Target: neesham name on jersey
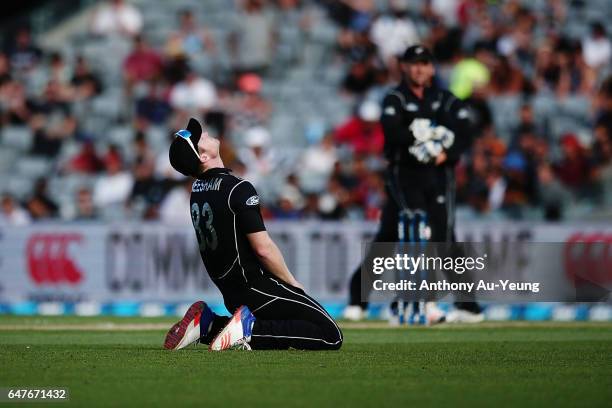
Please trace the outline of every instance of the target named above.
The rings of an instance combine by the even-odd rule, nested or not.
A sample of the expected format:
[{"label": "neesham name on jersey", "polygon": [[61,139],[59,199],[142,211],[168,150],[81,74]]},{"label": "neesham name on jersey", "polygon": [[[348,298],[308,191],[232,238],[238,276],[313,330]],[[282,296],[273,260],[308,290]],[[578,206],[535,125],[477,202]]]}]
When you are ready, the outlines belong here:
[{"label": "neesham name on jersey", "polygon": [[430,282],[422,279],[418,286],[416,282],[403,279],[397,282],[385,282],[382,280],[375,280],[372,288],[376,291],[448,291],[462,292],[483,291],[514,291],[539,293],[540,287],[540,282],[510,282],[510,280],[501,280],[489,282],[480,279],[477,284],[473,282],[449,282],[445,280]]},{"label": "neesham name on jersey", "polygon": [[206,181],[202,180],[196,180],[192,187],[192,192],[216,191],[219,191],[222,182],[222,178],[215,178]]}]

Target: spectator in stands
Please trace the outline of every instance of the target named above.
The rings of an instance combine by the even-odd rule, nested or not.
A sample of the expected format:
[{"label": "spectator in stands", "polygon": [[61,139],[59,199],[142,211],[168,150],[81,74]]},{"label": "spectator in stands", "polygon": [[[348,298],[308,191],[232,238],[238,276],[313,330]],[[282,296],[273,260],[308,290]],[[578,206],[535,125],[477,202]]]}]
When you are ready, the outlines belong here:
[{"label": "spectator in stands", "polygon": [[10,64],[9,60],[7,56],[4,52],[0,52],[0,89],[6,84],[10,82],[12,78]]},{"label": "spectator in stands", "polygon": [[27,98],[23,84],[15,79],[4,84],[0,89],[0,103],[2,118],[2,123],[14,125],[24,125],[28,123],[32,116],[34,111],[35,105],[33,101]]},{"label": "spectator in stands", "polygon": [[123,75],[127,92],[131,94],[132,87],[140,82],[149,81],[156,79],[160,76],[162,70],[163,64],[161,56],[153,49],[148,45],[141,35],[134,36],[133,49],[123,62]]},{"label": "spectator in stands", "polygon": [[280,193],[276,206],[270,210],[271,218],[282,220],[298,220],[302,218],[302,212],[294,206],[294,202],[290,199],[292,198]]},{"label": "spectator in stands", "polygon": [[147,83],[147,93],[136,101],[136,110],[137,116],[154,124],[161,125],[165,124],[172,111],[167,99],[168,91],[167,87],[159,80],[155,80]]},{"label": "spectator in stands", "polygon": [[337,38],[337,44],[341,53],[347,57],[355,59],[360,59],[367,55],[376,54],[376,48],[370,38],[369,31],[373,21],[375,12],[373,1],[369,0],[351,0],[345,2],[346,10],[342,11],[345,15],[341,24],[341,30]]},{"label": "spectator in stands", "polygon": [[229,94],[225,93],[220,101],[221,107],[225,114],[230,116],[230,127],[233,134],[241,134],[251,128],[260,126],[264,127],[268,124],[272,111],[272,105],[261,95],[262,81],[260,76],[251,73],[240,76],[237,83],[238,87],[238,92]]},{"label": "spectator in stands", "polygon": [[536,17],[527,9],[517,4],[513,13],[509,16],[506,34],[500,37],[496,45],[497,51],[503,56],[516,63],[516,64],[525,68],[529,66],[532,59],[533,33],[536,21]]},{"label": "spectator in stands", "polygon": [[510,62],[508,58],[504,56],[496,56],[493,61],[489,85],[489,93],[491,96],[496,95],[514,95],[522,93],[527,90],[528,86],[523,74],[519,68]]},{"label": "spectator in stands", "polygon": [[111,205],[124,204],[132,191],[134,181],[133,175],[124,169],[123,160],[117,147],[111,144],[104,159],[105,173],[99,178],[95,184],[93,194],[93,200],[95,205],[100,208]]},{"label": "spectator in stands", "polygon": [[596,108],[595,122],[596,126],[602,125],[607,128],[607,133],[609,137],[612,137],[612,75],[608,75],[608,77],[604,79],[594,99],[594,104]]},{"label": "spectator in stands", "polygon": [[170,93],[169,101],[172,108],[182,111],[186,114],[194,114],[198,116],[202,116],[217,104],[217,92],[213,83],[206,79],[200,77],[191,69],[187,74],[184,80],[176,84],[172,89]]},{"label": "spectator in stands", "polygon": [[538,51],[535,63],[536,77],[535,81],[536,87],[542,90],[549,90],[555,92],[558,97],[564,97],[572,93],[587,91],[590,85],[589,76],[584,67],[579,64],[579,60],[580,54],[574,42],[566,38],[558,38],[552,43],[545,43]]},{"label": "spectator in stands", "polygon": [[82,143],[80,149],[75,156],[71,158],[65,167],[65,171],[87,174],[93,174],[97,173],[103,169],[104,164],[96,152],[95,144],[90,140],[89,140]]},{"label": "spectator in stands", "polygon": [[82,221],[93,220],[98,219],[99,216],[98,211],[94,203],[92,193],[88,187],[84,187],[84,186],[79,188],[76,194],[76,204],[75,213],[73,219],[77,221]]},{"label": "spectator in stands", "polygon": [[70,113],[71,107],[70,105],[72,96],[68,88],[63,87],[60,83],[55,80],[49,80],[43,91],[43,95],[38,99],[36,106],[36,111],[51,115],[56,114],[67,115]]},{"label": "spectator in stands", "polygon": [[591,153],[589,166],[590,170],[590,179],[595,185],[596,198],[600,204],[605,204],[605,199],[612,203],[612,195],[605,197],[606,189],[608,194],[612,193],[612,168],[612,138],[608,132],[608,128],[603,124],[600,124],[595,127],[594,134],[594,142],[591,148]]},{"label": "spectator in stands", "polygon": [[452,63],[456,56],[460,54],[461,46],[461,29],[457,27],[448,27],[442,24],[437,20],[433,20],[431,23],[431,30],[427,42],[432,44],[431,48],[435,56],[438,63],[447,64]]},{"label": "spectator in stands", "polygon": [[267,8],[264,0],[244,0],[241,5],[241,9],[236,16],[233,26],[233,30],[229,37],[229,47],[232,58],[234,72],[238,74],[251,72],[262,75],[264,74],[273,58],[276,40],[275,25],[272,15]]},{"label": "spectator in stands", "polygon": [[322,139],[320,143],[309,146],[302,155],[298,169],[300,184],[303,189],[308,192],[321,192],[324,188],[329,178],[333,171],[335,163],[339,160],[333,140],[333,132],[329,132]]},{"label": "spectator in stands", "polygon": [[350,66],[348,71],[342,82],[342,89],[353,95],[362,95],[377,83],[379,71],[374,63],[374,59],[372,55],[368,55],[356,58]]},{"label": "spectator in stands", "polygon": [[73,76],[71,82],[73,89],[73,94],[76,101],[86,100],[98,95],[103,91],[102,83],[98,77],[91,70],[88,63],[80,54],[76,59]]},{"label": "spectator in stands", "polygon": [[55,158],[59,153],[64,140],[73,136],[76,132],[77,120],[72,116],[66,116],[58,120],[50,122],[47,116],[43,114],[35,114],[30,121],[30,126],[34,134],[34,141],[32,145],[31,154],[37,156],[41,156],[51,158]]},{"label": "spectator in stands", "polygon": [[270,135],[267,129],[260,127],[255,127],[245,131],[244,138],[246,147],[239,152],[240,161],[245,164],[246,170],[245,178],[252,182],[257,188],[265,191],[265,186],[266,178],[271,176],[276,166],[276,156],[274,151],[270,146]]},{"label": "spectator in stands", "polygon": [[49,195],[47,189],[47,179],[43,177],[37,180],[34,187],[34,191],[27,201],[26,206],[32,219],[37,220],[43,220],[57,217],[59,208]]},{"label": "spectator in stands", "polygon": [[170,35],[165,45],[165,51],[168,56],[173,57],[180,55],[190,56],[200,54],[205,51],[212,54],[216,51],[216,46],[213,37],[205,28],[198,25],[191,9],[185,9],[179,12],[178,21],[179,19],[178,30]]},{"label": "spectator in stands", "polygon": [[535,203],[537,194],[537,164],[534,159],[533,152],[535,142],[533,135],[525,134],[521,138],[519,150],[510,151],[503,161],[505,184],[506,182],[503,204],[504,210],[508,211],[511,218],[520,218],[524,207]]},{"label": "spectator in stands", "polygon": [[335,132],[334,138],[336,143],[348,145],[355,155],[379,155],[382,151],[384,142],[384,138],[381,125],[379,121],[381,113],[380,105],[373,101],[366,100],[360,104],[357,114],[353,116],[346,122],[338,127]]},{"label": "spectator in stands", "polygon": [[329,181],[327,187],[326,192],[319,197],[318,204],[319,213],[322,219],[331,220],[338,220],[344,217],[346,213],[346,209],[350,202],[350,194],[345,187],[343,187],[338,177],[332,176]]},{"label": "spectator in stands", "polygon": [[[481,44],[491,52],[496,52],[498,38],[500,34],[500,28],[493,19],[493,16],[482,9],[482,4],[474,4],[478,2],[471,2],[471,5],[476,6],[469,9],[463,18],[462,25],[463,31],[461,34],[461,47],[463,51],[474,51],[477,44]],[[442,23],[446,26],[450,25]]]},{"label": "spectator in stands", "polygon": [[549,0],[544,4],[543,14],[544,20],[546,25],[545,26],[555,30],[559,30],[562,27],[567,23],[568,11],[568,3],[563,0]]},{"label": "spectator in stands", "polygon": [[472,14],[476,14],[482,2],[476,1],[471,1],[463,2],[460,0],[429,0],[425,2],[430,4],[431,12],[443,21],[446,26],[456,26],[461,20],[463,16],[464,21],[465,19],[464,15]]},{"label": "spectator in stands", "polygon": [[159,217],[158,208],[167,191],[166,182],[157,180],[154,176],[155,161],[152,152],[146,143],[144,135],[140,133],[136,137],[134,143],[134,149],[136,153],[132,171],[134,175],[134,183],[128,201],[128,207],[136,207],[144,219],[154,219]]},{"label": "spectator in stands", "polygon": [[304,49],[304,42],[311,33],[315,25],[314,18],[315,13],[313,9],[315,6],[299,0],[276,0],[275,20],[284,22],[276,25],[276,54],[277,64],[284,67],[288,67],[300,62]]},{"label": "spectator in stands", "polygon": [[128,207],[135,209],[144,219],[155,219],[159,217],[158,210],[161,202],[172,183],[165,178],[161,179],[155,176],[156,159],[153,151],[147,142],[146,137],[143,131],[139,130],[135,136],[132,149],[133,155],[132,162],[132,172],[134,176],[134,184],[129,198],[127,203]]},{"label": "spectator in stands", "polygon": [[468,177],[464,195],[466,200],[473,209],[479,213],[484,213],[492,209],[489,200],[490,183],[494,180],[490,177],[491,171],[488,161],[483,149],[476,146],[472,155],[470,164],[467,170]]},{"label": "spectator in stands", "polygon": [[571,94],[583,93],[590,92],[589,75],[584,64],[580,62],[581,56],[579,45],[572,40],[563,40],[557,45],[558,74],[556,91],[558,97],[565,97]]},{"label": "spectator in stands", "polygon": [[155,156],[153,151],[151,147],[147,141],[146,135],[143,129],[139,129],[136,133],[134,137],[131,151],[132,153],[132,163],[141,162],[148,166],[154,167],[155,163]]},{"label": "spectator in stands", "polygon": [[538,168],[538,201],[544,210],[544,219],[548,221],[559,221],[563,216],[563,210],[564,204],[568,202],[571,198],[570,194],[564,186],[559,181],[555,176],[553,169],[549,163],[543,163]]},{"label": "spectator in stands", "polygon": [[42,57],[42,51],[32,40],[30,29],[22,26],[17,32],[14,38],[14,43],[9,45],[7,50],[7,54],[10,60],[12,69],[21,78],[33,68],[38,65]]},{"label": "spectator in stands", "polygon": [[274,218],[283,219],[297,219],[301,218],[301,211],[305,205],[305,198],[299,186],[298,179],[294,174],[289,174],[280,190],[277,204],[272,211]]},{"label": "spectator in stands", "polygon": [[352,1],[328,1],[323,3],[327,8],[330,17],[340,28],[344,29],[348,26],[355,11],[352,5]]},{"label": "spectator in stands", "polygon": [[600,22],[594,22],[591,26],[591,30],[590,35],[582,40],[582,50],[584,61],[589,67],[597,70],[610,63],[612,56],[612,45],[607,35],[604,25]]},{"label": "spectator in stands", "polygon": [[471,96],[475,89],[486,87],[490,81],[491,75],[490,65],[492,66],[494,57],[491,51],[487,48],[485,44],[480,43],[475,46],[474,56],[463,59],[455,65],[451,73],[450,84],[450,89],[453,94],[461,99],[465,99]]},{"label": "spectator in stands", "polygon": [[27,211],[20,207],[13,196],[9,194],[3,194],[1,202],[0,225],[19,226],[24,226],[30,224],[31,219]]},{"label": "spectator in stands", "polygon": [[589,165],[586,153],[577,136],[573,134],[567,134],[561,137],[560,144],[562,155],[561,159],[556,163],[555,172],[564,185],[580,196],[584,196],[588,189],[587,183],[589,174]]},{"label": "spectator in stands", "polygon": [[49,58],[48,77],[58,83],[63,87],[68,87],[70,83],[71,76],[71,69],[66,62],[61,53],[57,52],[53,52]]},{"label": "spectator in stands", "polygon": [[160,219],[163,223],[174,225],[187,225],[191,224],[190,197],[193,182],[191,179],[187,179],[172,189],[166,196],[161,203],[159,211]]},{"label": "spectator in stands", "polygon": [[134,6],[122,0],[109,0],[99,7],[94,14],[91,28],[94,34],[105,36],[114,34],[129,37],[139,34],[142,29],[143,23],[143,19],[139,10]]},{"label": "spectator in stands", "polygon": [[375,172],[371,171],[366,167],[364,162],[364,170],[359,178],[359,183],[353,192],[352,197],[352,204],[359,212],[359,218],[363,218],[369,220],[378,220],[381,214],[381,209],[384,203],[385,195],[385,189],[383,179],[380,175]]},{"label": "spectator in stands", "polygon": [[334,169],[330,178],[336,180],[342,188],[349,192],[357,187],[359,183],[359,179],[356,177],[355,170],[360,170],[364,164],[364,157],[357,156],[355,159],[347,162],[339,161],[334,164]]},{"label": "spectator in stands", "polygon": [[375,18],[369,33],[372,42],[376,45],[380,57],[388,67],[396,63],[396,57],[402,54],[408,47],[417,43],[420,41],[416,26],[408,16],[408,0],[389,0],[389,11]]},{"label": "spectator in stands", "polygon": [[517,125],[513,131],[512,140],[510,144],[510,148],[515,148],[518,146],[520,137],[523,134],[528,133],[537,135],[545,140],[548,139],[544,133],[542,126],[536,123],[533,110],[531,104],[526,103],[521,106],[519,112],[519,120]]}]

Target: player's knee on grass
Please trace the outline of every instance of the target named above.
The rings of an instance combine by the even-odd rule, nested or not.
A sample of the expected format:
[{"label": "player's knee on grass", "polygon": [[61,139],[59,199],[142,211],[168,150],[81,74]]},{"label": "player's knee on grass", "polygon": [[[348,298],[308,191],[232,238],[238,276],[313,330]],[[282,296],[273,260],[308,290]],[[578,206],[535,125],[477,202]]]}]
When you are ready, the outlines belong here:
[{"label": "player's knee on grass", "polygon": [[325,326],[323,331],[327,347],[326,348],[330,350],[336,350],[340,349],[343,343],[343,334],[340,328],[334,323],[330,323]]}]

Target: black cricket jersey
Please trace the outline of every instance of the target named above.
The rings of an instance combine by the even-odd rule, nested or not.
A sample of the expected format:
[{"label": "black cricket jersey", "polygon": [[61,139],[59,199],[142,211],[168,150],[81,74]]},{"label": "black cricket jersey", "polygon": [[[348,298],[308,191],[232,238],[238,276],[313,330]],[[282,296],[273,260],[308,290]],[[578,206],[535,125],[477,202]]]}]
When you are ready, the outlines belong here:
[{"label": "black cricket jersey", "polygon": [[449,92],[436,86],[432,86],[425,89],[423,98],[419,98],[413,93],[405,82],[401,82],[397,87],[393,88],[388,92],[383,100],[381,121],[385,139],[384,153],[392,167],[415,169],[435,168],[434,162],[424,163],[420,162],[409,152],[409,148],[415,144],[415,138],[409,127],[415,119],[430,119],[432,126],[442,125],[454,132],[454,143],[446,150],[447,156],[447,164],[454,165],[462,154],[471,144],[472,134],[469,110],[464,103]]},{"label": "black cricket jersey", "polygon": [[225,292],[247,287],[251,281],[265,274],[247,239],[246,234],[262,231],[266,230],[260,213],[259,196],[251,183],[231,174],[231,170],[224,168],[212,168],[201,174],[193,184],[190,202],[191,216],[197,239],[201,256],[210,277],[225,296]]}]

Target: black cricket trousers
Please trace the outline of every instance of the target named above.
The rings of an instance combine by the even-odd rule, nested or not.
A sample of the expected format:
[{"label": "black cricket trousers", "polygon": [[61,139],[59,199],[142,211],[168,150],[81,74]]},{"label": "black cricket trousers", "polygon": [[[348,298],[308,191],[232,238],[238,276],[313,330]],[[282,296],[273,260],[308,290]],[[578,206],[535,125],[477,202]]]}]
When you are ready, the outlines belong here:
[{"label": "black cricket trousers", "polygon": [[[336,350],[341,347],[343,340],[343,334],[335,321],[320,304],[302,290],[277,279],[266,274],[259,278],[250,281],[247,287],[224,295],[225,304],[229,311],[233,312],[242,305],[247,305],[256,318],[249,345],[255,350],[276,349],[286,349],[290,348],[306,350]],[[214,321],[210,334],[202,339],[202,343],[209,343],[223,327],[230,318],[217,316]]]}]

